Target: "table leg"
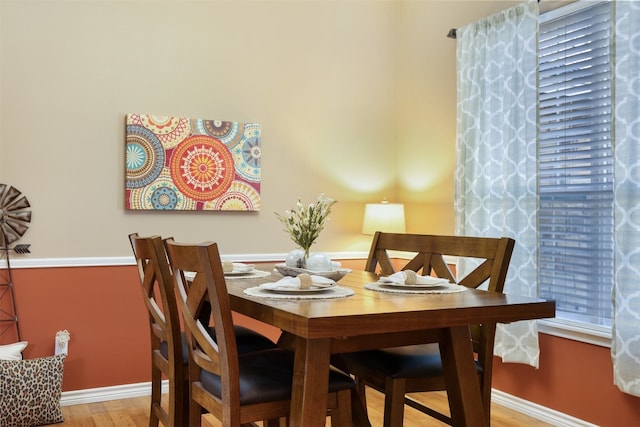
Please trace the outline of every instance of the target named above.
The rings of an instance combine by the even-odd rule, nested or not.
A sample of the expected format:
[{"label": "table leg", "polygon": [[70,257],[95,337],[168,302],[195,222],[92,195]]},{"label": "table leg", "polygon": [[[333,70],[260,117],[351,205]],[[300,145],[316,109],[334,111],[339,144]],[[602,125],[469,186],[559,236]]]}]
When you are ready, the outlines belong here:
[{"label": "table leg", "polygon": [[481,427],[486,426],[486,422],[478,378],[475,367],[472,345],[468,328],[465,326],[449,328],[443,331],[443,337],[440,343],[440,349],[453,425],[458,426],[473,426]]},{"label": "table leg", "polygon": [[324,427],[326,423],[329,364],[330,362],[330,339],[306,339],[296,336],[295,343],[294,374],[292,390],[290,421],[290,427]]}]

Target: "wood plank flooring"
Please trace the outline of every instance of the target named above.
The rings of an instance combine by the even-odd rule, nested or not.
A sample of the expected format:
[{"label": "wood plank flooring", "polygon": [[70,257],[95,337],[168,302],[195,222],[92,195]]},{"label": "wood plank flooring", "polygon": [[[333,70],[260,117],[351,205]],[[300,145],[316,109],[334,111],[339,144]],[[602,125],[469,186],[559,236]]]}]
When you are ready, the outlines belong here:
[{"label": "wood plank flooring", "polygon": [[[52,427],[60,426],[69,427],[148,427],[149,396],[134,398],[62,407],[65,420],[63,423],[52,425]],[[544,427],[552,426],[498,405],[492,404],[492,427],[523,427],[527,426]],[[368,389],[367,393],[369,417],[373,427],[381,426],[383,415],[383,398],[381,394],[373,390]],[[405,422],[404,427],[418,427],[431,426],[438,427],[446,425],[423,414],[409,407],[405,407]],[[420,400],[427,401],[436,409],[443,411],[449,411],[445,393],[423,393],[412,395]],[[204,415],[202,427],[219,427],[220,423],[210,415]],[[330,426],[329,420],[326,426]]]}]

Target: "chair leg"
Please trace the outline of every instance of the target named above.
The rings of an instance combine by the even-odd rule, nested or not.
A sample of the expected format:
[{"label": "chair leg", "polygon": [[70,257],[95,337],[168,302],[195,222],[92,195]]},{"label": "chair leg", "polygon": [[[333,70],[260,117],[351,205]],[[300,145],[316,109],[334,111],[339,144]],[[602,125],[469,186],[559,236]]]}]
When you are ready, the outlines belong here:
[{"label": "chair leg", "polygon": [[351,396],[351,408],[353,424],[356,427],[371,427],[371,424],[368,418],[367,409],[360,396],[359,390],[351,390],[350,394]]},{"label": "chair leg", "polygon": [[174,375],[175,380],[169,380],[169,397],[167,419],[168,426],[189,426],[189,421],[190,408],[189,399],[189,384],[188,380],[179,380],[183,377],[179,375]]},{"label": "chair leg", "polygon": [[364,415],[368,420],[368,412],[366,398],[366,386],[365,382],[360,379],[361,378],[356,377],[356,387],[357,397],[364,411]]},{"label": "chair leg", "polygon": [[162,375],[160,370],[154,365],[152,368],[152,377],[151,396],[149,422],[149,427],[158,427],[159,423],[159,419],[157,411],[162,409],[161,402],[162,396],[161,383]]},{"label": "chair leg", "polygon": [[176,414],[175,418],[176,426],[185,425],[190,425],[189,421],[190,411],[190,406],[189,381],[187,380],[183,380],[181,388],[177,384],[176,387],[180,388],[180,395],[176,395]]},{"label": "chair leg", "polygon": [[175,384],[175,381],[169,380],[168,403],[167,414],[168,418],[167,423],[168,426],[174,426],[179,425],[178,420],[182,407],[182,403],[179,399],[180,394],[176,392],[180,386]]},{"label": "chair leg", "polygon": [[488,401],[484,402],[483,401],[483,405],[485,410],[485,418],[486,424],[487,426],[491,425],[491,400],[489,399]]},{"label": "chair leg", "polygon": [[337,393],[337,408],[333,409],[330,413],[331,417],[331,427],[351,427],[352,425],[351,391],[352,390],[343,390],[338,392]]},{"label": "chair leg", "polygon": [[202,421],[202,413],[203,409],[196,401],[189,398],[189,427],[201,427]]},{"label": "chair leg", "polygon": [[487,425],[491,425],[491,393],[492,395],[491,386],[491,381],[486,385],[484,384],[480,387],[482,388],[482,392],[483,406],[485,410],[485,417]]},{"label": "chair leg", "polygon": [[384,427],[403,427],[404,410],[405,380],[401,378],[395,379],[387,377],[385,381],[385,395],[384,418]]}]

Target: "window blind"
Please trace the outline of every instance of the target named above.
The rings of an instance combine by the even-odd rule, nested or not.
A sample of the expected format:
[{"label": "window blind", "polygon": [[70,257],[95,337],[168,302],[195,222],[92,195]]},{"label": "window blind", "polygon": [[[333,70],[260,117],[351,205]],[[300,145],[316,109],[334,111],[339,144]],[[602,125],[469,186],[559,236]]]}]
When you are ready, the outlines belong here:
[{"label": "window blind", "polygon": [[538,149],[539,223],[539,280],[541,297],[556,300],[557,317],[600,325],[611,325],[611,292],[613,281],[613,167],[612,140],[612,68],[610,64],[611,50],[611,2],[603,2],[574,8],[568,13],[541,20],[539,38],[539,145]]}]

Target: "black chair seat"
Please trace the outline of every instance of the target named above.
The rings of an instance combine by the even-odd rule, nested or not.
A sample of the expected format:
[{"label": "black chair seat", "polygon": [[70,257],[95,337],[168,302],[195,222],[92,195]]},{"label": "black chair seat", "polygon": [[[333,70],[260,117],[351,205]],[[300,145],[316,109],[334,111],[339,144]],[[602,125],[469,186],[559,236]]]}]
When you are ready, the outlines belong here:
[{"label": "black chair seat", "polygon": [[[236,340],[237,349],[239,354],[256,351],[278,348],[277,344],[272,341],[263,335],[249,328],[238,325],[234,325],[234,329]],[[215,342],[215,329],[211,327],[213,336]]]},{"label": "black chair seat", "polygon": [[[256,351],[278,348],[276,343],[275,343],[263,335],[249,328],[235,324],[234,328],[236,339],[236,343],[239,354]],[[188,366],[188,345],[186,335],[183,331],[182,336],[182,359],[183,365]],[[159,350],[163,357],[168,358],[168,347],[166,342],[161,342]],[[206,329],[215,342],[215,327],[207,327]]]},{"label": "black chair seat", "polygon": [[[291,351],[279,349],[271,349],[239,355],[239,392],[241,405],[269,402],[281,400],[289,400],[291,397],[294,355]],[[329,376],[329,392],[333,392],[355,388],[355,381],[348,375],[332,367]],[[220,399],[221,393],[220,377],[205,370],[201,370],[200,380],[203,388]]]},{"label": "black chair seat", "polygon": [[[443,371],[438,344],[425,344],[421,345],[416,345],[374,350],[343,354],[343,359],[349,368],[356,370],[354,364],[368,369],[377,371],[382,373],[386,376],[394,378],[424,378],[439,377],[443,375]],[[479,373],[482,372],[482,368],[476,360],[476,368]]]}]

